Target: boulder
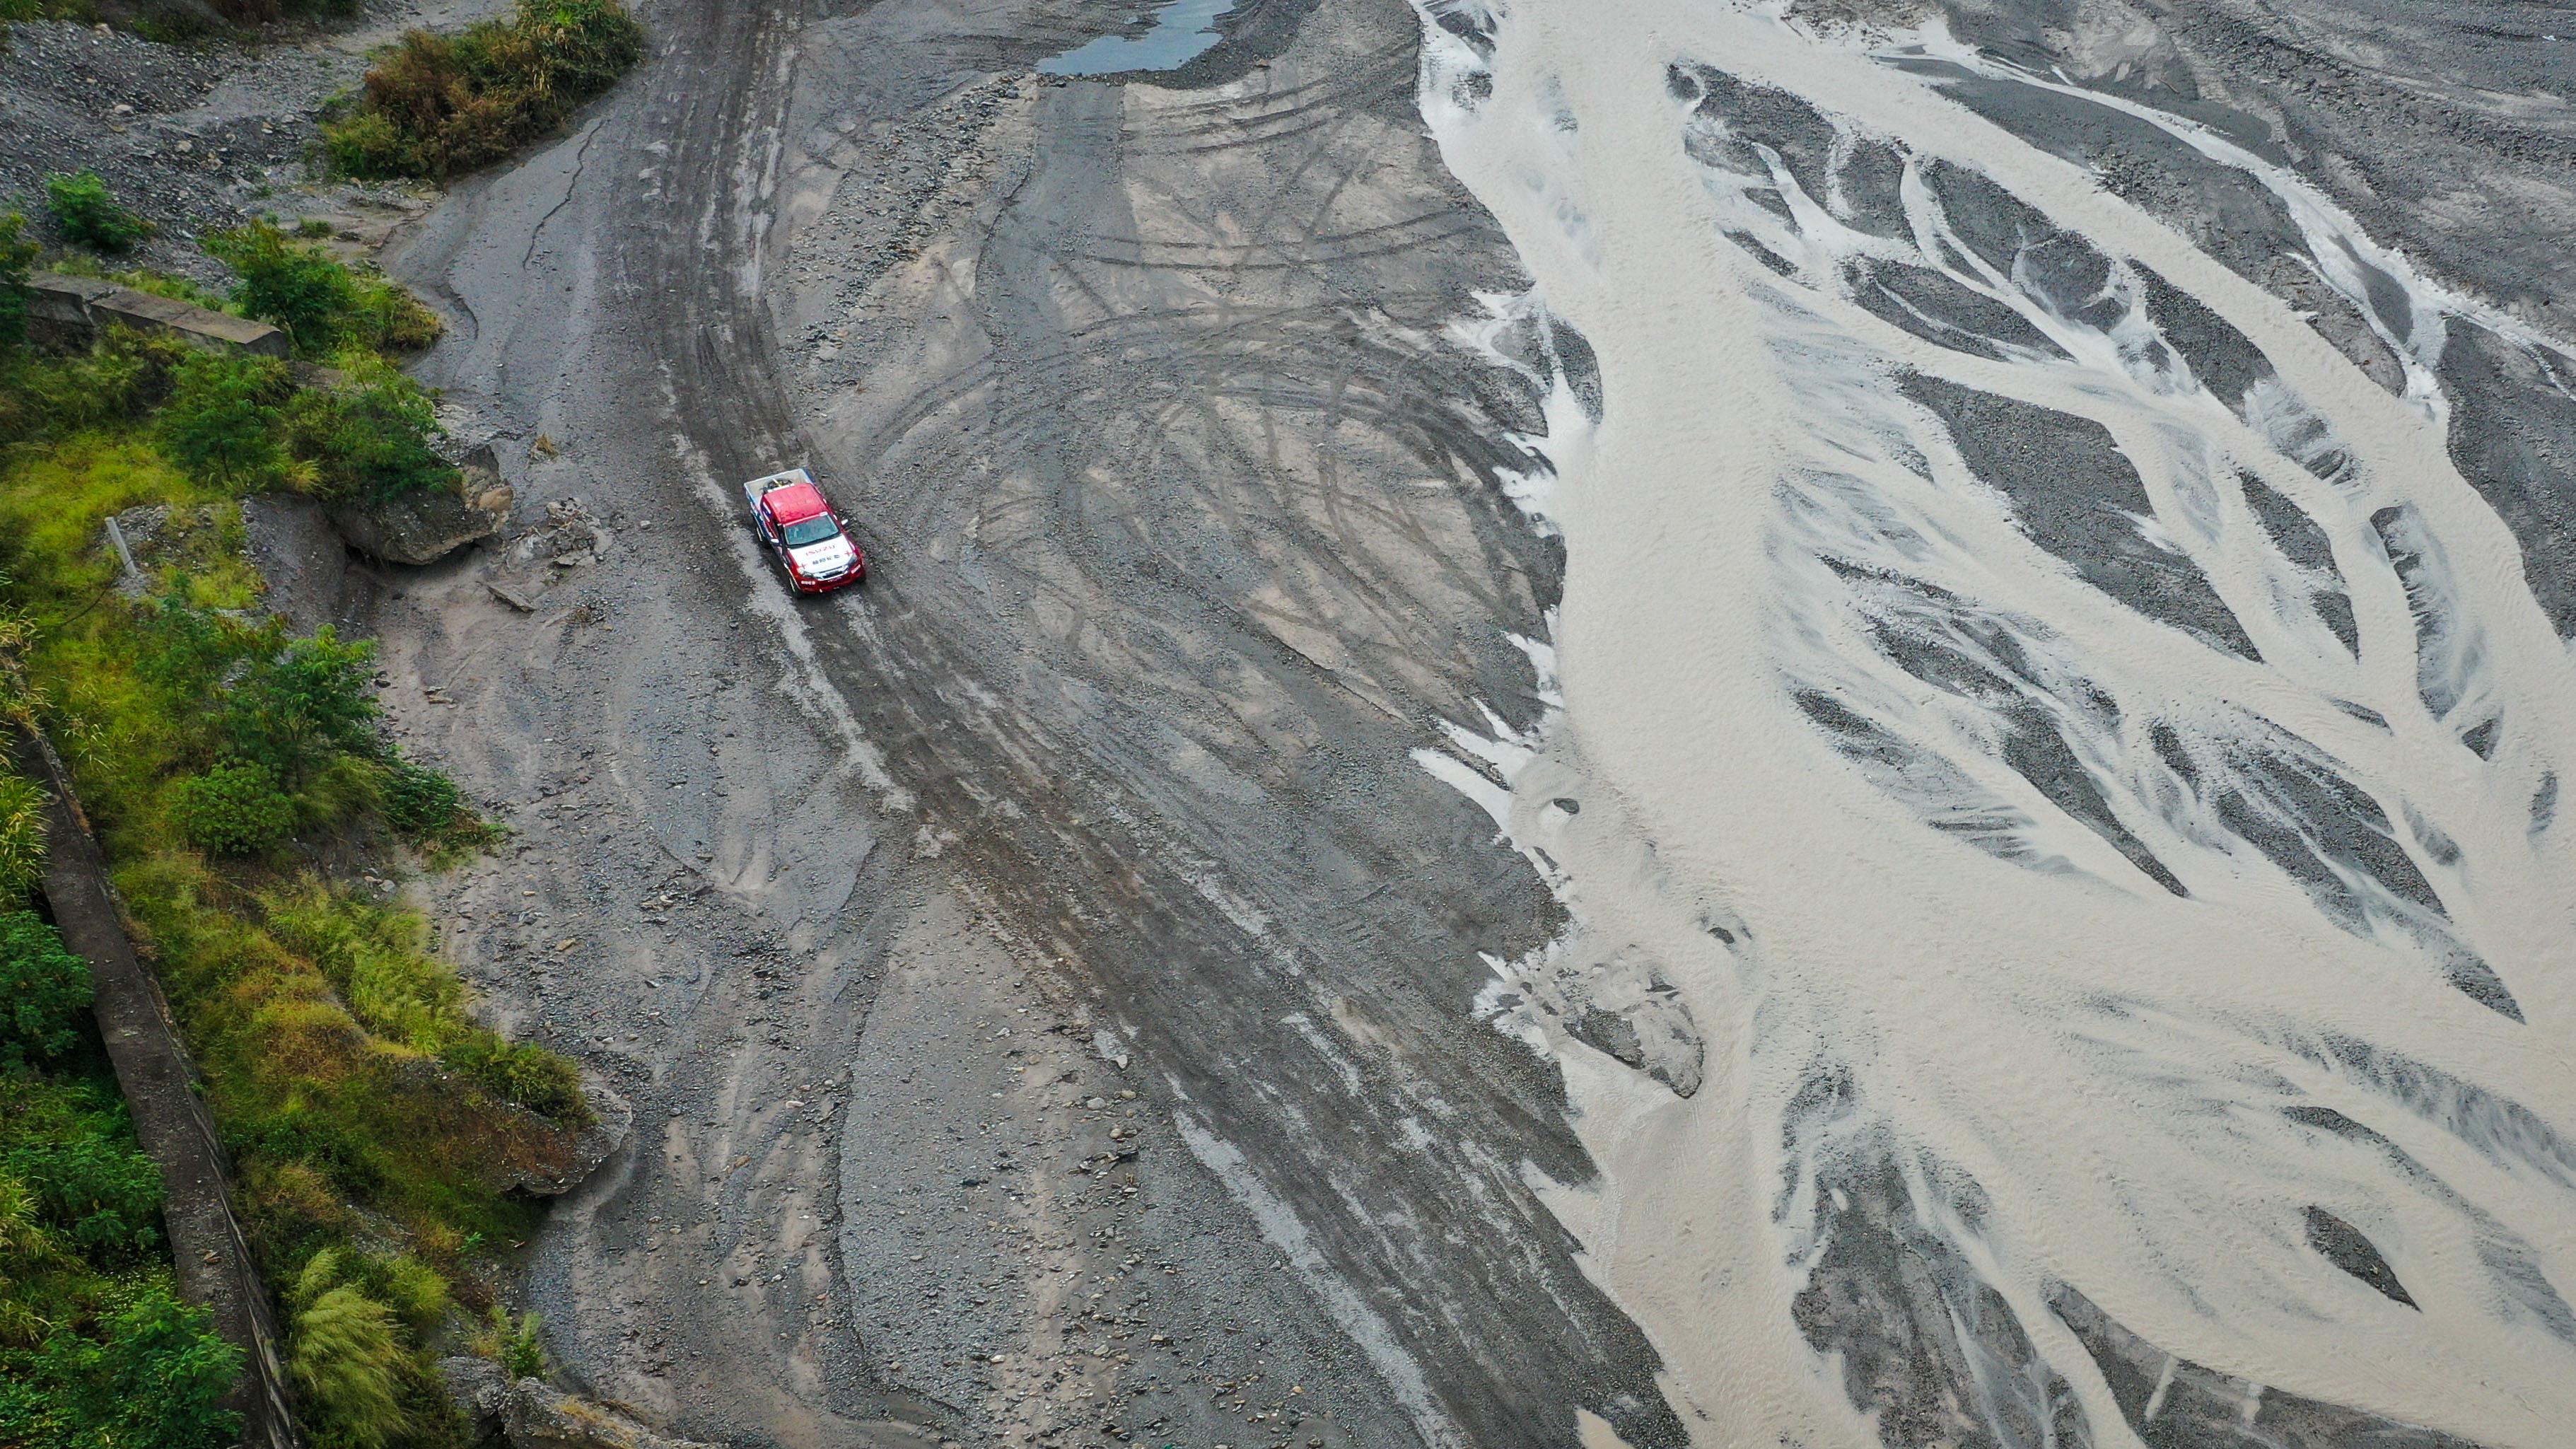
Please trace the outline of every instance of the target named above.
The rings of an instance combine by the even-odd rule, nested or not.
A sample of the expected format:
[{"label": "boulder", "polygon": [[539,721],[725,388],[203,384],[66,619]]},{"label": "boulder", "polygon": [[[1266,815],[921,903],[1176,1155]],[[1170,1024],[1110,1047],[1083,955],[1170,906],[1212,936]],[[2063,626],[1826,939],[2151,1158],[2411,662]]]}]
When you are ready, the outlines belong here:
[{"label": "boulder", "polygon": [[571,1144],[570,1158],[556,1171],[513,1170],[504,1188],[539,1196],[557,1196],[574,1189],[624,1144],[634,1123],[634,1110],[627,1100],[596,1073],[584,1073],[583,1090],[593,1116],[592,1124]]},{"label": "boulder", "polygon": [[453,1357],[441,1360],[440,1369],[450,1397],[470,1427],[473,1442],[479,1446],[506,1445],[513,1449],[724,1449],[720,1446],[676,1438],[649,1428],[621,1409],[557,1390],[532,1377],[511,1382],[499,1366],[481,1358]]},{"label": "boulder", "polygon": [[654,1431],[616,1408],[549,1388],[535,1379],[520,1379],[504,1396],[500,1418],[503,1432],[512,1449],[722,1449],[699,1441],[683,1440]]},{"label": "boulder", "polygon": [[383,504],[344,504],[331,507],[329,518],[349,545],[384,562],[411,565],[431,564],[464,546],[499,534],[508,523],[515,497],[512,489],[501,479],[487,445],[463,461],[455,487],[423,489]]}]

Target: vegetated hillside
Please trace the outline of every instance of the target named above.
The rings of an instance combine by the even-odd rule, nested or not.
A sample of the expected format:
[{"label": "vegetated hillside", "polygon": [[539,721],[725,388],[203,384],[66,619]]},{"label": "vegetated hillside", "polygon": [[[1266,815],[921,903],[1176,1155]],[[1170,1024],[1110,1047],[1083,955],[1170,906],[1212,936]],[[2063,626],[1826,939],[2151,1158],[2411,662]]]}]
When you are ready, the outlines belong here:
[{"label": "vegetated hillside", "polygon": [[[493,833],[440,774],[400,756],[378,728],[368,641],[293,636],[259,607],[263,583],[243,553],[242,498],[280,488],[363,502],[455,482],[432,447],[429,400],[385,355],[435,328],[409,297],[264,225],[209,240],[239,281],[221,304],[278,322],[323,370],[119,331],[71,349],[42,349],[27,337],[25,276],[35,257],[15,216],[0,221],[0,680],[10,714],[42,726],[65,758],[110,860],[139,947],[160,975],[237,1172],[236,1203],[282,1312],[299,1411],[318,1444],[447,1445],[463,1434],[433,1369],[436,1354],[479,1348],[533,1368],[533,1335],[494,1316],[502,1262],[543,1213],[516,1185],[562,1172],[589,1117],[575,1068],[548,1050],[506,1041],[475,1022],[457,977],[425,948],[424,923],[351,879],[397,874],[413,852],[433,860],[479,849]],[[159,1182],[135,1151],[111,1080],[82,1033],[83,970],[25,910],[34,877],[33,785],[0,778],[0,970],[8,974],[0,1047],[0,1444],[210,1446],[229,1432],[212,1402],[233,1371],[228,1349],[172,1298],[155,1220]],[[136,508],[156,526],[143,577],[130,580],[100,535],[106,518]],[[135,276],[135,284],[190,294],[171,280]]]}]

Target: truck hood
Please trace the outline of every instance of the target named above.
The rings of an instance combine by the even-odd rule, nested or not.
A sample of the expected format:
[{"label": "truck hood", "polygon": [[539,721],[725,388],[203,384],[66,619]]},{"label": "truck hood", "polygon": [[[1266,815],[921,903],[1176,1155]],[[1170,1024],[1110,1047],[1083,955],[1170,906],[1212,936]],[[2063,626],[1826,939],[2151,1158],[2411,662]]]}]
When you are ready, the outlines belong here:
[{"label": "truck hood", "polygon": [[789,551],[789,556],[798,572],[809,577],[824,578],[835,576],[847,570],[856,559],[856,551],[845,535],[835,537]]}]

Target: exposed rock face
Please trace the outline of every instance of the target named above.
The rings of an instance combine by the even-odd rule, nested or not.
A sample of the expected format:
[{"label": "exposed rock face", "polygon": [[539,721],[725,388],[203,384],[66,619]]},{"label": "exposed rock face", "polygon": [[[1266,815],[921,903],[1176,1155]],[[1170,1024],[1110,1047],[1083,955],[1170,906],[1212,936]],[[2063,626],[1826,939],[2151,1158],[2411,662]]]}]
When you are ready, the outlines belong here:
[{"label": "exposed rock face", "polygon": [[251,559],[268,585],[262,600],[266,607],[285,618],[297,634],[309,634],[323,625],[340,623],[348,600],[348,558],[342,538],[333,528],[323,504],[303,494],[278,492],[243,499],[242,512]]},{"label": "exposed rock face", "polygon": [[584,1180],[626,1142],[635,1117],[631,1104],[597,1075],[586,1073],[583,1090],[593,1116],[593,1124],[572,1143],[570,1160],[557,1171],[543,1172],[529,1167],[515,1171],[506,1187],[539,1196],[555,1196],[570,1191]]},{"label": "exposed rock face", "polygon": [[345,504],[330,508],[331,521],[351,546],[386,562],[411,565],[431,564],[466,545],[497,534],[506,526],[516,496],[500,476],[488,445],[464,460],[456,487],[424,489],[381,505]]},{"label": "exposed rock face", "polygon": [[441,1361],[441,1371],[451,1397],[483,1446],[507,1444],[512,1449],[720,1449],[724,1447],[657,1433],[616,1408],[556,1390],[531,1377],[509,1382],[499,1365],[480,1358],[452,1357]]}]

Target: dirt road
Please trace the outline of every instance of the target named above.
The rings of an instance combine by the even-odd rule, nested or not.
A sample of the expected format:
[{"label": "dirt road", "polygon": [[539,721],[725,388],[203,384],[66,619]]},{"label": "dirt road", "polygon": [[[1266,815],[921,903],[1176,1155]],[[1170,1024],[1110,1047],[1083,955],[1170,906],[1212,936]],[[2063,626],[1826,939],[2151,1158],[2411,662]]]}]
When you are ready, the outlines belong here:
[{"label": "dirt road", "polygon": [[[701,1437],[816,1445],[1092,1434],[1246,1443],[1567,1443],[1587,1409],[1642,1446],[1680,1442],[1641,1338],[1585,1280],[1535,1188],[1586,1179],[1552,1071],[1477,1018],[1484,962],[1543,944],[1553,907],[1485,815],[1408,759],[1449,721],[1536,716],[1527,656],[1559,567],[1503,487],[1531,459],[1492,440],[1538,426],[1536,373],[1498,366],[1455,331],[1516,268],[1495,230],[1443,173],[1413,110],[1415,20],[1396,3],[1253,7],[1181,88],[1036,80],[1031,64],[1082,36],[1059,9],[1013,4],[647,8],[654,58],[574,134],[520,168],[458,192],[393,264],[453,318],[426,375],[502,434],[526,517],[576,497],[596,524],[603,561],[572,567],[522,615],[457,564],[373,599],[401,727],[523,831],[510,858],[465,871],[435,906],[449,946],[500,1012],[600,1066],[638,1105],[638,1137],[533,1245],[535,1299],[568,1371]],[[866,590],[793,604],[749,545],[734,480],[799,460],[819,466],[876,562]]]}]

